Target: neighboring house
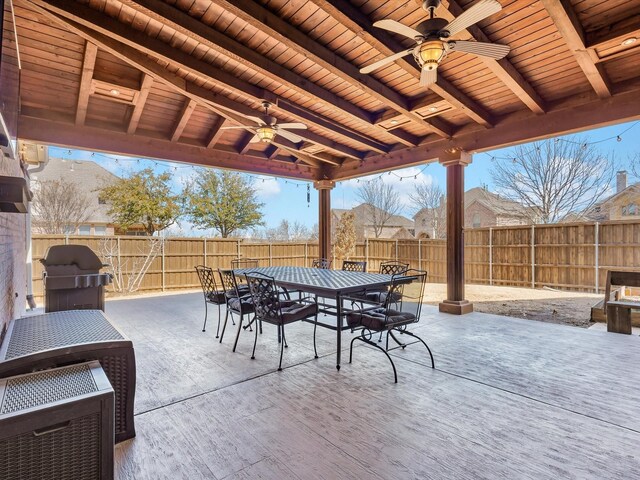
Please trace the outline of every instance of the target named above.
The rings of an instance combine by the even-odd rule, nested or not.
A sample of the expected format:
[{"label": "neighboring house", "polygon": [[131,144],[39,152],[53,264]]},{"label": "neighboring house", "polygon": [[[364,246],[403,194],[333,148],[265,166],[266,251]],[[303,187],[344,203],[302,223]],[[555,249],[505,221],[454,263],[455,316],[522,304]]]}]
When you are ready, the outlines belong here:
[{"label": "neighboring house", "polygon": [[631,185],[627,184],[627,171],[618,171],[616,181],[616,193],[605,199],[584,212],[580,214],[572,214],[562,221],[596,221],[619,220],[640,220],[640,183],[636,183]]},{"label": "neighboring house", "polygon": [[[496,194],[490,192],[484,188],[476,187],[465,192],[464,196],[465,206],[464,210],[465,228],[476,228],[497,226],[526,225],[531,223],[532,216],[529,209],[517,202],[505,199]],[[445,197],[443,196],[440,206],[435,209],[422,209],[414,215],[416,238],[443,238],[446,234],[446,212]]]},{"label": "neighboring house", "polygon": [[[375,238],[374,220],[375,216],[374,214],[375,210],[381,211],[371,205],[363,203],[349,210],[343,209],[332,209],[331,213],[332,215],[331,223],[333,232],[341,217],[346,212],[351,211],[355,216],[355,228],[357,240],[362,241],[366,238]],[[412,220],[403,216],[397,215],[393,215],[386,221],[378,238],[383,239],[409,239],[414,238],[415,228]]]}]

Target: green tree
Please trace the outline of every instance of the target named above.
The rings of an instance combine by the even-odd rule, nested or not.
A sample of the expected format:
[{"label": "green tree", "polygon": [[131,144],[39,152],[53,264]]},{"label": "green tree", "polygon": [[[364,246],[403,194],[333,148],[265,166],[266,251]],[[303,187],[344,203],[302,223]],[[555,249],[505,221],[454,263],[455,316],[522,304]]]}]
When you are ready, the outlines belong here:
[{"label": "green tree", "polygon": [[209,169],[200,169],[198,175],[185,190],[186,210],[190,221],[199,229],[214,229],[219,232],[222,237],[226,238],[234,232],[240,230],[263,225],[261,208],[265,205],[256,200],[257,193],[252,180],[242,174],[226,171],[217,171]]},{"label": "green tree", "polygon": [[110,206],[109,214],[113,216],[115,222],[125,231],[135,225],[141,224],[148,236],[167,228],[175,223],[182,212],[179,196],[171,193],[170,181],[171,177],[169,173],[155,174],[151,168],[132,173],[127,177],[101,189],[100,195]]},{"label": "green tree", "polygon": [[348,260],[351,256],[355,254],[356,241],[355,222],[355,215],[351,212],[346,212],[342,214],[336,227],[334,242],[334,249],[335,257],[342,260]]}]

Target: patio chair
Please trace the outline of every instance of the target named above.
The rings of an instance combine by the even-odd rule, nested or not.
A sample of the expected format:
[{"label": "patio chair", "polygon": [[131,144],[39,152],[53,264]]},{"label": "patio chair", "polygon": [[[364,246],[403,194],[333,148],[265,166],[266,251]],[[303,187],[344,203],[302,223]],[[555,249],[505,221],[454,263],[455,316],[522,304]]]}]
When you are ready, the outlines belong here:
[{"label": "patio chair", "polygon": [[366,272],[367,262],[365,261],[352,261],[344,260],[342,266],[342,271],[361,272]]},{"label": "patio chair", "polygon": [[239,259],[235,259],[231,261],[231,266],[232,270],[241,269],[251,268],[255,268],[259,267],[259,260],[250,258],[241,258]]},{"label": "patio chair", "polygon": [[330,269],[331,267],[331,260],[326,259],[322,258],[317,258],[319,259],[314,259],[312,263],[312,268],[326,269]]},{"label": "patio chair", "polygon": [[[432,369],[435,367],[433,356],[429,347],[422,339],[407,329],[408,325],[419,322],[427,272],[416,270],[409,270],[403,274],[394,274],[385,302],[383,306],[375,305],[364,307],[364,301],[360,310],[353,310],[347,314],[347,324],[354,331],[360,331],[359,335],[353,338],[350,345],[350,354],[349,363],[352,363],[353,345],[356,339],[381,351],[386,355],[392,366],[394,375],[394,382],[397,383],[397,372],[393,361],[389,353],[389,336],[399,345],[391,349],[400,348],[404,349],[408,344],[399,341],[395,334],[406,335],[415,338],[425,346],[430,356]],[[386,332],[386,347],[382,348],[376,342],[372,341],[373,334],[379,332]],[[394,308],[393,296],[397,294],[401,296],[402,300],[399,309]]]},{"label": "patio chair", "polygon": [[201,265],[195,266],[195,269],[199,278],[203,292],[205,305],[205,317],[202,331],[205,332],[208,315],[208,304],[210,303],[218,306],[218,321],[216,333],[216,338],[219,338],[219,333],[221,313],[221,305],[226,303],[226,296],[224,290],[218,290],[215,280],[214,272],[211,268]]},{"label": "patio chair", "polygon": [[[244,275],[249,286],[255,307],[256,318],[265,323],[276,325],[278,329],[278,336],[282,338],[280,350],[280,357],[278,371],[282,371],[282,361],[284,348],[286,348],[285,325],[314,317],[314,354],[317,359],[316,337],[318,306],[316,301],[311,297],[306,297],[294,300],[282,299],[275,279],[257,272],[251,272]],[[255,359],[255,351],[257,343],[258,333],[256,328],[254,344],[251,359]]]},{"label": "patio chair", "polygon": [[[222,342],[228,319],[230,316],[234,325],[233,318],[233,314],[239,315],[240,319],[238,329],[238,333],[234,345],[233,352],[236,348],[240,330],[242,327],[244,316],[254,314],[255,319],[254,305],[247,284],[238,284],[237,277],[232,269],[219,269],[219,273],[226,298],[226,303],[227,307],[226,312],[225,319],[220,337],[220,344]],[[247,326],[251,329],[252,320]]]}]

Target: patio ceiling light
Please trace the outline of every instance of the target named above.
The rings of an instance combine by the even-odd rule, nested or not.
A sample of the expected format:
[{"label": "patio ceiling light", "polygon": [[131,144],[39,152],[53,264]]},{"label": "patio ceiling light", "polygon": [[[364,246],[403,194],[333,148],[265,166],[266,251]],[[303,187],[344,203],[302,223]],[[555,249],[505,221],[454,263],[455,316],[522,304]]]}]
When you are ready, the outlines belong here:
[{"label": "patio ceiling light", "polygon": [[421,44],[418,55],[423,68],[429,70],[435,70],[446,54],[444,43],[439,40],[430,40],[432,41],[427,41]]},{"label": "patio ceiling light", "polygon": [[275,137],[276,134],[275,129],[269,126],[264,126],[256,129],[256,133],[259,138],[262,142],[268,143],[272,141]]},{"label": "patio ceiling light", "polygon": [[120,92],[119,90],[114,88],[115,89],[111,89],[109,93],[113,96],[117,96],[121,93]]},{"label": "patio ceiling light", "polygon": [[623,47],[624,46],[628,46],[633,44],[637,42],[637,38],[633,37],[631,37],[626,39],[622,42]]}]

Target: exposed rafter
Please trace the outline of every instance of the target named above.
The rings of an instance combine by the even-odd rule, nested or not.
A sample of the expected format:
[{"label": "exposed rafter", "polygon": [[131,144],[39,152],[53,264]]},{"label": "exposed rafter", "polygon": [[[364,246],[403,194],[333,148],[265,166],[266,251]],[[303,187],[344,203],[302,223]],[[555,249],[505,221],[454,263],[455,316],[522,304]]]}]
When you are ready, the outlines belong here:
[{"label": "exposed rafter", "polygon": [[239,154],[245,154],[248,152],[251,145],[251,141],[255,135],[253,132],[246,132],[238,143],[235,148]]},{"label": "exposed rafter", "polygon": [[372,123],[372,115],[366,111],[335,94],[298,75],[294,72],[271,60],[250,48],[199,21],[186,13],[160,0],[122,0],[125,4],[146,15],[192,38],[219,53],[248,66],[269,78],[276,80],[283,85],[324,104],[359,122],[375,128],[396,138],[396,141],[408,146],[417,144],[421,140],[404,131],[388,132]]},{"label": "exposed rafter", "polygon": [[314,40],[306,34],[252,0],[219,0],[217,3],[226,10],[241,18],[254,27],[268,34],[293,50],[311,59],[320,66],[345,81],[361,89],[390,108],[400,113],[420,125],[426,124],[437,134],[444,137],[450,137],[453,132],[452,127],[439,118],[424,119],[410,110],[409,101],[393,90],[369,75],[360,74],[357,67]]},{"label": "exposed rafter", "polygon": [[601,64],[596,63],[597,59],[595,52],[589,51],[586,47],[585,36],[581,25],[569,1],[567,0],[541,0],[542,4],[548,12],[554,23],[564,38],[569,48],[572,52],[577,62],[595,91],[600,98],[610,97],[612,93],[610,83]]},{"label": "exposed rafter", "polygon": [[175,124],[171,138],[171,141],[175,142],[179,140],[191,116],[197,105],[197,103],[194,99],[187,98],[179,115]]},{"label": "exposed rafter", "polygon": [[143,73],[139,93],[136,97],[134,106],[130,115],[127,127],[127,134],[134,134],[137,128],[141,116],[146,103],[146,101],[153,83],[153,76]]},{"label": "exposed rafter", "polygon": [[[383,30],[374,28],[370,19],[359,10],[346,0],[311,0],[341,23],[360,35],[370,45],[384,55],[390,55],[405,49],[403,45],[399,43],[390,35]],[[431,90],[462,111],[479,124],[489,127],[493,125],[494,119],[483,107],[445,80],[441,78],[437,83],[431,86]],[[420,70],[414,62],[401,58],[396,62],[403,70],[418,80],[420,76]]]},{"label": "exposed rafter", "polygon": [[[546,108],[545,103],[528,81],[524,78],[507,58],[496,60],[485,57],[480,57],[484,64],[532,111],[539,114],[544,113]],[[458,4],[456,0],[442,0],[442,7],[438,14],[449,21],[463,13],[464,9]],[[472,25],[466,30],[471,37],[480,42],[492,42],[478,25]]]},{"label": "exposed rafter", "polygon": [[82,68],[82,72],[79,89],[78,96],[75,121],[76,125],[84,125],[88,107],[89,98],[91,93],[92,82],[98,47],[89,42],[86,42]]},{"label": "exposed rafter", "polygon": [[586,47],[595,49],[609,42],[620,43],[624,40],[630,37],[637,37],[640,33],[640,13],[636,13],[610,25],[591,32],[585,32],[585,37]]},{"label": "exposed rafter", "polygon": [[227,120],[223,117],[220,117],[214,124],[209,133],[208,139],[206,143],[208,148],[213,148],[216,144],[224,132],[222,128],[225,124]]}]

